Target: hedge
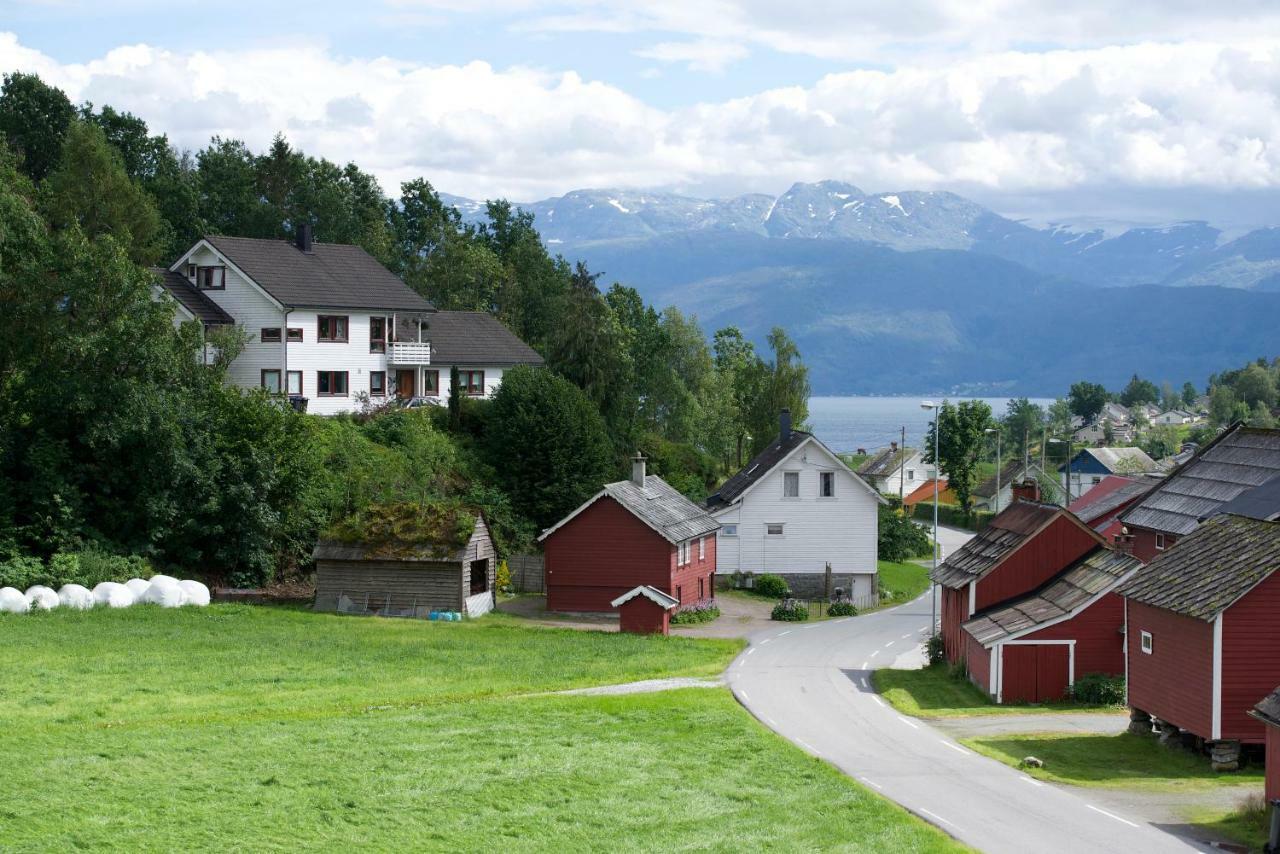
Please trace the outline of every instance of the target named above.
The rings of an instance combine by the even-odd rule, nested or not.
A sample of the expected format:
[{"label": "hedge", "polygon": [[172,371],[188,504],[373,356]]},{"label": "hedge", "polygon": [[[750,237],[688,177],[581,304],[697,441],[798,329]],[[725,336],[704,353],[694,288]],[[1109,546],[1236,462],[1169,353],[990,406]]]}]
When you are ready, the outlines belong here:
[{"label": "hedge", "polygon": [[[938,518],[939,524],[968,529],[977,532],[984,531],[995,514],[988,511],[974,510],[966,517],[959,507],[954,505],[938,505]],[[933,515],[933,504],[929,502],[920,502],[913,506],[912,515],[915,519],[932,523]]]}]

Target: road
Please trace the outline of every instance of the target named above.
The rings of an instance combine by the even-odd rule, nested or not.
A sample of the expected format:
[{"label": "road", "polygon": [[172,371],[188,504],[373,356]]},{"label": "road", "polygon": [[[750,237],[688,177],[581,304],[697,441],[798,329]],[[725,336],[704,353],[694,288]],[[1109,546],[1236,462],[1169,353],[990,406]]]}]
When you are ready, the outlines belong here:
[{"label": "road", "polygon": [[728,682],[739,701],[767,726],[958,839],[990,854],[1038,852],[1120,852],[1138,854],[1207,850],[1132,817],[1104,808],[1074,793],[1033,779],[1014,769],[974,753],[923,721],[898,714],[870,686],[870,673],[879,667],[921,667],[931,605],[927,594],[913,602],[873,614],[819,623],[772,627],[752,635],[749,646],[728,670]]}]

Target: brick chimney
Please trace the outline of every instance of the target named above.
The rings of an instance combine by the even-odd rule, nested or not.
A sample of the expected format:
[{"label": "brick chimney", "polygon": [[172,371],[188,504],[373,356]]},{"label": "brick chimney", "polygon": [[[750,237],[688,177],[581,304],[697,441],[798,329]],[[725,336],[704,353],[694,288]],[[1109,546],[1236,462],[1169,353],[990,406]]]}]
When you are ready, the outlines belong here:
[{"label": "brick chimney", "polygon": [[631,481],[637,486],[641,488],[645,488],[646,476],[646,459],[643,454],[638,451],[632,459],[632,466]]},{"label": "brick chimney", "polygon": [[781,409],[779,420],[780,432],[780,442],[785,443],[791,438],[792,432],[792,427],[791,414],[788,408]]},{"label": "brick chimney", "polygon": [[1119,534],[1114,537],[1114,550],[1119,553],[1129,555],[1133,554],[1135,536],[1129,533],[1127,527],[1124,527]]},{"label": "brick chimney", "polygon": [[1022,500],[1036,502],[1040,500],[1040,490],[1038,482],[1033,479],[1027,479],[1020,482],[1014,483],[1011,488],[1014,501]]},{"label": "brick chimney", "polygon": [[891,452],[896,453],[898,450],[898,445],[897,441],[891,441]]},{"label": "brick chimney", "polygon": [[305,253],[311,253],[313,250],[313,236],[312,225],[309,223],[300,223],[297,227],[295,235],[295,242],[298,249]]}]

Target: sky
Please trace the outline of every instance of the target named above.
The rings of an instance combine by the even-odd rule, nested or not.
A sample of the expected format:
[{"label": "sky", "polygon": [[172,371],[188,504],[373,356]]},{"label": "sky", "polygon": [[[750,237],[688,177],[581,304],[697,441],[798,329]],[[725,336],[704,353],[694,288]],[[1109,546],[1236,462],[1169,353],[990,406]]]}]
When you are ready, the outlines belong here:
[{"label": "sky", "polygon": [[185,2],[48,0],[0,0],[0,70],[36,72],[74,99],[133,111],[180,148],[199,150],[214,136],[237,137],[262,150],[278,131],[306,152],[360,165],[393,194],[401,181],[423,176],[441,191],[472,197],[530,201],[582,188],[662,189],[715,197],[751,192],[780,193],[796,181],[844,180],[869,191],[950,190],[1030,221],[1151,222],[1205,218],[1227,229],[1280,222],[1280,6],[1275,0],[893,0],[800,0],[366,0],[362,3]]}]

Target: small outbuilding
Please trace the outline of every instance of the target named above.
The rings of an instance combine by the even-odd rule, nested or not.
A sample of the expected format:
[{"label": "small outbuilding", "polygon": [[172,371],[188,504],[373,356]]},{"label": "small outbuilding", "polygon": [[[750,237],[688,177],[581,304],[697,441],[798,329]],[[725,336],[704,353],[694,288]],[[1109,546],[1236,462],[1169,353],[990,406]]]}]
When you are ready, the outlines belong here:
[{"label": "small outbuilding", "polygon": [[316,610],[389,616],[425,617],[434,611],[446,611],[476,617],[493,610],[497,555],[485,520],[478,511],[450,503],[378,505],[334,527],[315,546]]},{"label": "small outbuilding", "polygon": [[1280,687],[1277,687],[1272,693],[1256,704],[1250,714],[1265,726],[1265,783],[1264,798],[1269,803],[1280,800]]},{"label": "small outbuilding", "polygon": [[620,611],[620,631],[644,634],[669,634],[669,614],[680,604],[676,598],[650,586],[641,585],[613,600],[610,604]]}]

